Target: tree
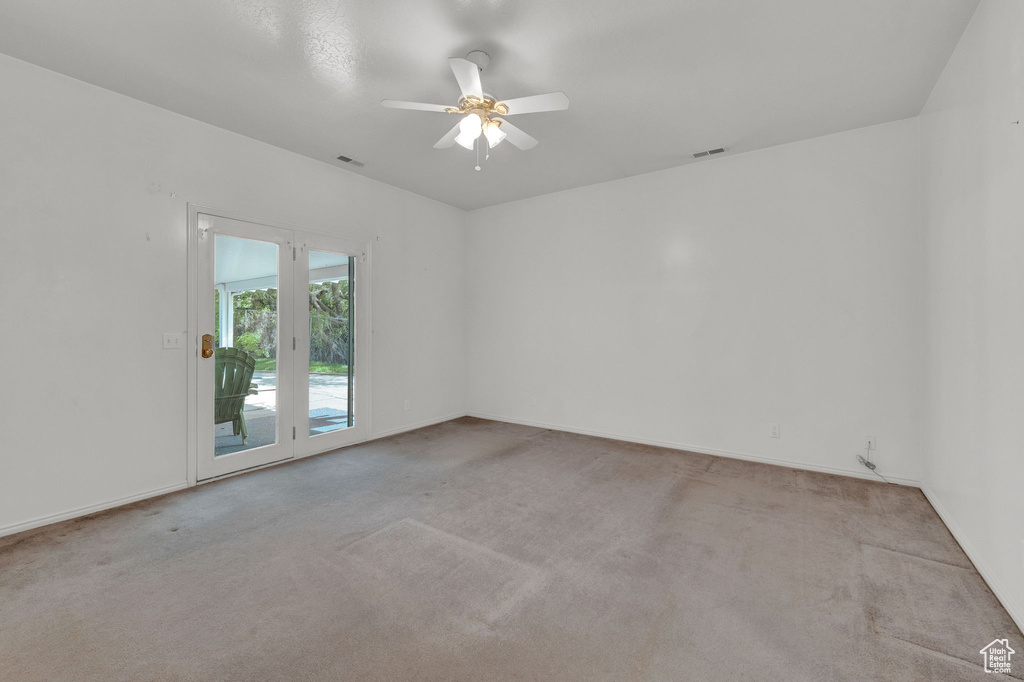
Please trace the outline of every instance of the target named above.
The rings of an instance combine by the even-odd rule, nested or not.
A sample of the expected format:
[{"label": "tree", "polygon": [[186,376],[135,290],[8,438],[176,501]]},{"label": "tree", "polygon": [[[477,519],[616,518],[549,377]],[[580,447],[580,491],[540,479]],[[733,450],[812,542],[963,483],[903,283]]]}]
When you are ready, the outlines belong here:
[{"label": "tree", "polygon": [[[349,280],[345,279],[309,284],[310,338],[310,362],[346,365],[350,362],[351,325],[350,321],[351,291]],[[243,349],[257,357],[277,358],[278,292],[274,289],[236,292],[233,296],[235,346]]]},{"label": "tree", "polygon": [[337,364],[350,364],[349,350],[351,337],[350,310],[351,302],[349,281],[345,279],[311,284],[309,293],[310,309],[310,361]]},{"label": "tree", "polygon": [[[248,350],[258,357],[277,358],[277,324],[278,290],[270,289],[238,292],[233,295],[234,311],[234,326],[233,335],[237,343],[245,337]],[[249,334],[255,336],[256,342]]]}]

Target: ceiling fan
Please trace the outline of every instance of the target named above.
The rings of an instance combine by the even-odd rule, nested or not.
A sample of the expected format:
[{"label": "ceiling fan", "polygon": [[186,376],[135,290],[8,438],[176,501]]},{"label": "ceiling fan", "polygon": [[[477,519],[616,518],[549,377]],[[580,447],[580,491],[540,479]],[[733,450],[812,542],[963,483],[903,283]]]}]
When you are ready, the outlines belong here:
[{"label": "ceiling fan", "polygon": [[507,138],[510,143],[522,150],[529,150],[538,144],[537,140],[509,122],[503,117],[520,114],[565,110],[569,105],[568,97],[561,91],[500,101],[483,91],[479,74],[489,62],[489,56],[483,51],[472,51],[464,58],[452,58],[448,60],[462,93],[458,106],[452,106],[391,100],[382,100],[381,105],[390,108],[426,111],[460,115],[460,121],[435,144],[435,148],[448,148],[457,143],[471,152],[481,135],[486,140],[489,150]]}]

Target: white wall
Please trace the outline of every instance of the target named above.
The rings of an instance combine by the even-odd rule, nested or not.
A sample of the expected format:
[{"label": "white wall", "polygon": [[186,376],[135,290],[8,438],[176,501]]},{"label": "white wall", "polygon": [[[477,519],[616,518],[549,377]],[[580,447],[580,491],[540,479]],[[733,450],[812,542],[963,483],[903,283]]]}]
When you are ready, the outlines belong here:
[{"label": "white wall", "polygon": [[928,391],[926,423],[928,460],[923,485],[930,499],[1018,623],[1024,628],[1024,329],[1024,3],[1017,0],[983,0],[933,92],[921,117],[926,162]]},{"label": "white wall", "polygon": [[[923,264],[919,132],[916,118],[474,211],[468,230],[468,409],[474,414],[681,447],[786,462],[811,468],[866,474],[854,460],[869,433],[877,437],[879,470],[893,478],[917,480],[921,473],[921,394],[923,363]],[[781,423],[781,439],[769,439],[769,423]]]},{"label": "white wall", "polygon": [[[373,241],[373,426],[376,435],[470,411],[485,416],[863,475],[852,459],[869,433],[877,436],[879,470],[895,479],[918,480],[1019,624],[1024,617],[1024,456],[1024,266],[1024,123],[1024,56],[1024,2],[984,0],[920,117],[476,211],[469,214],[0,55],[0,236],[0,357],[4,358],[0,428],[0,533],[185,484],[186,362],[184,351],[161,351],[161,334],[186,329],[186,201]],[[781,422],[782,438],[768,439],[768,423]]]},{"label": "white wall", "polygon": [[[162,332],[187,329],[186,201],[213,206],[272,221],[284,222],[373,241],[373,430],[377,434],[463,412],[465,212],[0,55],[0,216],[4,248],[0,248],[0,356],[3,360],[0,419],[0,533],[59,515],[185,484],[186,471],[186,351],[161,351]],[[403,399],[411,398],[412,410],[403,412]]]}]

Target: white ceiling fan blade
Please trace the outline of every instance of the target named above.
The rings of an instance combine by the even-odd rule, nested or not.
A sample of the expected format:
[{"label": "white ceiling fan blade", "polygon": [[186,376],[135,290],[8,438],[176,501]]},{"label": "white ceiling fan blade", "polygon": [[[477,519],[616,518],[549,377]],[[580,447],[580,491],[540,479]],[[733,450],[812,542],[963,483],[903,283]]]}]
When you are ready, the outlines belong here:
[{"label": "white ceiling fan blade", "polygon": [[452,147],[456,138],[460,132],[460,128],[461,120],[451,130],[434,145],[434,148],[440,149]]},{"label": "white ceiling fan blade", "polygon": [[507,100],[502,102],[508,109],[507,115],[511,115],[561,110],[567,109],[569,105],[569,99],[562,91],[543,94]]},{"label": "white ceiling fan blade", "polygon": [[443,105],[414,102],[390,100],[386,99],[380,102],[384,107],[396,109],[419,110],[433,112],[445,113],[450,107]]},{"label": "white ceiling fan blade", "polygon": [[474,63],[462,58],[450,58],[449,63],[464,97],[472,96],[482,99],[483,95],[479,67]]},{"label": "white ceiling fan blade", "polygon": [[520,129],[503,119],[495,119],[501,121],[500,128],[506,135],[506,140],[518,148],[524,151],[531,149],[538,144],[537,140]]}]

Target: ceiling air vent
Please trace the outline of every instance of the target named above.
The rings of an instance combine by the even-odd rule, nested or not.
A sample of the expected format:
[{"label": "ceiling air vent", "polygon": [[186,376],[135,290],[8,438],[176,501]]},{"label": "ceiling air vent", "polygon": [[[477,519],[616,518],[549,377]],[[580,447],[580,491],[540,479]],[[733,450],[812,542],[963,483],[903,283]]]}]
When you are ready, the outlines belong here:
[{"label": "ceiling air vent", "polygon": [[700,158],[712,155],[723,153],[725,150],[725,148],[718,148],[696,153],[693,154],[694,158]]},{"label": "ceiling air vent", "polygon": [[346,156],[342,155],[337,157],[337,160],[350,164],[357,167],[363,167],[365,164],[362,162],[358,161]]}]

